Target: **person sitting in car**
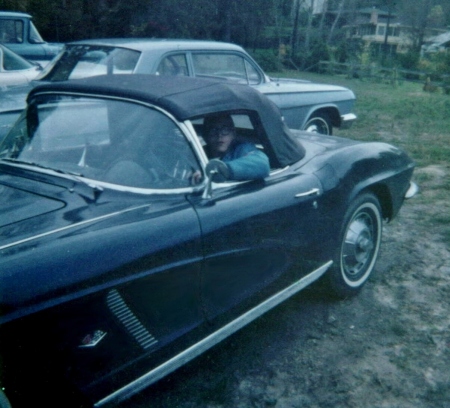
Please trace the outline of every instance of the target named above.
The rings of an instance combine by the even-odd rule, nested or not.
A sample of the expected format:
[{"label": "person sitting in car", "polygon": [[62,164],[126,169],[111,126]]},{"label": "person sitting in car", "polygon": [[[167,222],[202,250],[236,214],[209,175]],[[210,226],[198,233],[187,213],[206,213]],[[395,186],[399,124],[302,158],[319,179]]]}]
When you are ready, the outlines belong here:
[{"label": "person sitting in car", "polygon": [[219,160],[224,163],[222,175],[225,180],[234,180],[239,181],[261,179],[269,175],[270,168],[269,159],[266,154],[259,150],[254,143],[240,140],[237,135],[233,120],[230,115],[226,114],[207,116],[204,121],[205,139],[206,143],[205,150],[209,158]]}]

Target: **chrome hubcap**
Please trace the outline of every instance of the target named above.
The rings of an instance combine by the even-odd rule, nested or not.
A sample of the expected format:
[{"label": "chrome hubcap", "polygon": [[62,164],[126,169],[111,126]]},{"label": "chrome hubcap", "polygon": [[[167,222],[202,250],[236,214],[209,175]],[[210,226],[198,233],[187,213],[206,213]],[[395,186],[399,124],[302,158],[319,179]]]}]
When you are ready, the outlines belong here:
[{"label": "chrome hubcap", "polygon": [[316,118],[309,122],[308,122],[304,129],[308,132],[310,132],[324,134],[328,135],[329,133],[329,129],[327,123],[323,120],[319,118]]},{"label": "chrome hubcap", "polygon": [[350,224],[346,234],[342,255],[343,265],[345,272],[349,278],[357,278],[360,273],[363,272],[367,264],[371,261],[373,254],[375,245],[374,241],[376,232],[371,217],[367,214],[363,213],[358,215]]}]

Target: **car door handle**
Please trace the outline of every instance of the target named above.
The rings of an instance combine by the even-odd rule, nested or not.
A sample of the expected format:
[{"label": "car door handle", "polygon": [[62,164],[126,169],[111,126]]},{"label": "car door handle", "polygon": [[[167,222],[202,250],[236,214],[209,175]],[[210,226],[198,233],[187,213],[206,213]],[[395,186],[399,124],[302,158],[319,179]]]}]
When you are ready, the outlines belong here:
[{"label": "car door handle", "polygon": [[300,198],[312,196],[316,196],[320,194],[320,189],[318,188],[312,188],[311,190],[301,193],[296,194],[295,197],[296,198]]}]

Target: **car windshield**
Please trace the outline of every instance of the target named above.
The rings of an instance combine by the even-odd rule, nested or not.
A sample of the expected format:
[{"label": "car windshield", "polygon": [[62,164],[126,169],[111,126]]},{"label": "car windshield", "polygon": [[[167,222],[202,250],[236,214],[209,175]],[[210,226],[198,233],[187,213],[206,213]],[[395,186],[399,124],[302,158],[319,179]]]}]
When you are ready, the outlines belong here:
[{"label": "car windshield", "polygon": [[33,44],[41,44],[45,43],[45,42],[40,35],[38,31],[32,22],[30,22],[29,42]]},{"label": "car windshield", "polygon": [[130,74],[134,72],[136,66],[140,56],[140,52],[133,50],[122,48],[103,46],[81,45],[72,45],[65,48],[62,52],[54,61],[47,65],[45,69],[37,79],[47,81],[62,81],[70,79],[83,78],[99,75],[110,74]]},{"label": "car windshield", "polygon": [[128,187],[165,189],[186,187],[190,185],[190,176],[193,172],[201,170],[196,157],[180,128],[173,120],[159,110],[129,102],[69,96],[59,96],[41,95],[29,106],[0,146],[0,158],[7,162],[27,166],[35,171],[42,171],[43,168],[107,183]]}]

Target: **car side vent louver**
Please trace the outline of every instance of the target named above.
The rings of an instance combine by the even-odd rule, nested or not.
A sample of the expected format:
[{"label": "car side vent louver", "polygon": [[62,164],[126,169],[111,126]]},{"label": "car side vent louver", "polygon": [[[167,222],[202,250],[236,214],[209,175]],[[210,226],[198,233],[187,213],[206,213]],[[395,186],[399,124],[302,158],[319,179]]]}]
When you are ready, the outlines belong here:
[{"label": "car side vent louver", "polygon": [[109,308],[122,324],[125,328],[135,339],[143,349],[148,349],[153,346],[158,342],[147,330],[128,306],[122,297],[116,289],[109,291],[107,298],[107,304]]}]

